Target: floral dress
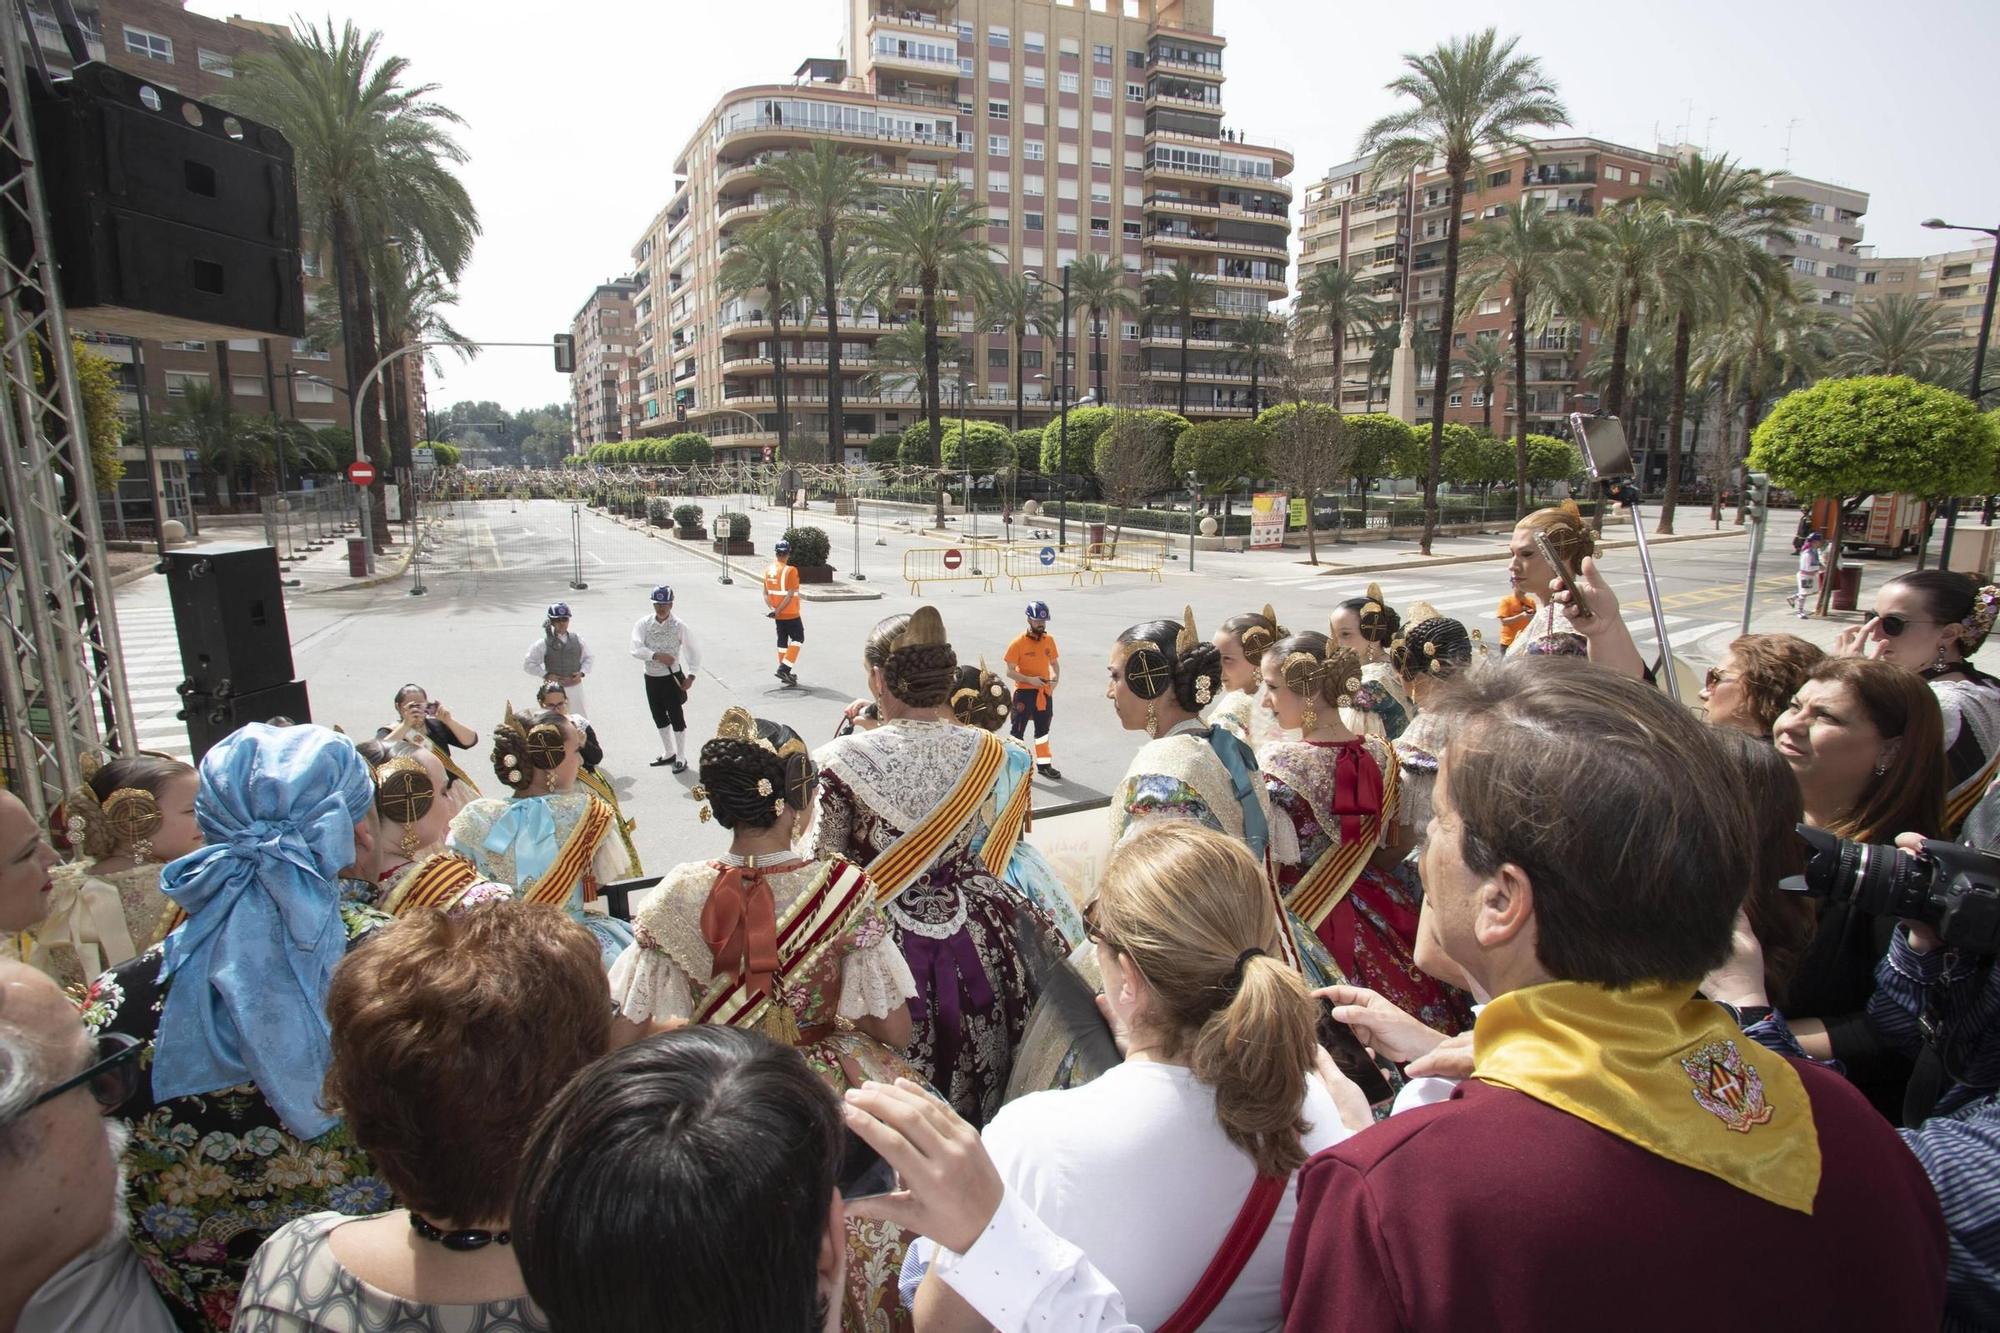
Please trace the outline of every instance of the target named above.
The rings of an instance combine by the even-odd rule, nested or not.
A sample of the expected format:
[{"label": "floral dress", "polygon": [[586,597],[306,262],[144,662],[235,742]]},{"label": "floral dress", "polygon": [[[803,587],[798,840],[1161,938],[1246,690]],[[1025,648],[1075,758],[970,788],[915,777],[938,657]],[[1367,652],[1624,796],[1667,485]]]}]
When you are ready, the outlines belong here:
[{"label": "floral dress", "polygon": [[1508,657],[1544,655],[1567,656],[1588,656],[1587,641],[1568,627],[1567,615],[1557,619],[1560,614],[1554,602],[1548,602],[1538,608],[1529,622],[1506,649]]},{"label": "floral dress", "polygon": [[[328,1210],[351,1215],[376,1214],[395,1205],[390,1191],[342,1123],[309,1142],[290,1135],[254,1083],[156,1103],[151,1092],[151,1048],[141,1058],[146,1080],[135,1097],[116,1113],[129,1123],[133,1135],[124,1157],[131,1240],[179,1326],[189,1330],[225,1330],[231,1327],[240,1284],[253,1255],[273,1230],[296,1218]],[[116,1032],[149,1042],[156,1036],[171,981],[161,982],[164,948],[158,945],[93,981],[86,993],[81,1017],[92,1032]],[[394,919],[345,901],[339,910],[351,944]]]},{"label": "floral dress", "polygon": [[[1343,825],[1363,827],[1372,816],[1384,827],[1381,772],[1396,759],[1388,746],[1379,740],[1359,738],[1343,742],[1307,741],[1272,748],[1265,758],[1265,785],[1273,808],[1273,854],[1278,880],[1288,899],[1319,860],[1341,845]],[[1317,934],[1347,979],[1377,992],[1432,1028],[1450,1035],[1471,1027],[1470,998],[1419,969],[1413,955],[1421,898],[1396,876],[1365,863],[1352,886],[1318,924]]]},{"label": "floral dress", "polygon": [[[1001,1106],[1013,1058],[1039,988],[1022,950],[1018,931],[1037,932],[1049,958],[1063,958],[1069,947],[1045,915],[1017,890],[987,870],[973,849],[988,827],[990,799],[949,838],[930,866],[884,906],[891,938],[908,961],[917,992],[908,1002],[915,1031],[908,1056],[953,1107],[974,1126],[983,1125]],[[985,734],[954,723],[901,719],[830,742],[815,755],[822,768],[814,857],[840,856],[865,867],[897,842],[957,787]]]},{"label": "floral dress", "polygon": [[1402,734],[1415,710],[1406,688],[1388,663],[1372,662],[1362,665],[1362,685],[1352,694],[1352,706],[1341,710],[1343,720],[1353,732],[1393,742]]}]

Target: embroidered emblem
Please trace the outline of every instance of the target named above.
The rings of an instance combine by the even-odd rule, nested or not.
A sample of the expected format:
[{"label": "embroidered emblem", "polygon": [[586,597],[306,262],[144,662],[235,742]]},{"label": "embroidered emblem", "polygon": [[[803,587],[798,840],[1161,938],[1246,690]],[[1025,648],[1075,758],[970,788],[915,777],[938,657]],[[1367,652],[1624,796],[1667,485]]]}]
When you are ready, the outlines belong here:
[{"label": "embroidered emblem", "polygon": [[1727,1040],[1703,1046],[1680,1063],[1694,1085],[1692,1094],[1697,1104],[1718,1118],[1730,1130],[1747,1134],[1752,1127],[1772,1120],[1773,1109],[1765,1100],[1762,1080],[1755,1068],[1743,1060],[1734,1041]]}]

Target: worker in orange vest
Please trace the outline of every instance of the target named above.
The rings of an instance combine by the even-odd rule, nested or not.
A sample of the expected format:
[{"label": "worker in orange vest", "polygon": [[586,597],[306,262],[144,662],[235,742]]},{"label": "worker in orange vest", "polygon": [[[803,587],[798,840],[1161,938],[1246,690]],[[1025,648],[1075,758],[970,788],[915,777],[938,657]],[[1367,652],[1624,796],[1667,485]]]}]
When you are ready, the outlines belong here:
[{"label": "worker in orange vest", "polygon": [[774,562],[763,575],[764,594],[769,609],[766,615],[775,620],[778,664],[774,675],[784,683],[795,687],[798,683],[794,670],[805,637],[801,612],[798,571],[789,563],[790,543],[781,539],[774,547]]},{"label": "worker in orange vest", "polygon": [[1004,656],[1008,678],[1014,685],[1010,728],[1015,739],[1022,739],[1031,722],[1035,731],[1034,758],[1038,773],[1049,780],[1059,780],[1062,774],[1053,765],[1050,739],[1053,711],[1053,694],[1060,672],[1056,641],[1047,632],[1049,609],[1046,603],[1037,599],[1026,606],[1027,630],[1011,642]]}]

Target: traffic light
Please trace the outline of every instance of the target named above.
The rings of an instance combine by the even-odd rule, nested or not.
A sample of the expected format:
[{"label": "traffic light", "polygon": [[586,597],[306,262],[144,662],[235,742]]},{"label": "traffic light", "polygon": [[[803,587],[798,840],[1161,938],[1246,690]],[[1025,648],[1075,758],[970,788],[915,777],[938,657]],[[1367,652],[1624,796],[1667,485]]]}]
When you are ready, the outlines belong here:
[{"label": "traffic light", "polygon": [[566,334],[558,334],[553,338],[554,364],[557,373],[572,374],[575,370],[575,359],[574,336]]}]

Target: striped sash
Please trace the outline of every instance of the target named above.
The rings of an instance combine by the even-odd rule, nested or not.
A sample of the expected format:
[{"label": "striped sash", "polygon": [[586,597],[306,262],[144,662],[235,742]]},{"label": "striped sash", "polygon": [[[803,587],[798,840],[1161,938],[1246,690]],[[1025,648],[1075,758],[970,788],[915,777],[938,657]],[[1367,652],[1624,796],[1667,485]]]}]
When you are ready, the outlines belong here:
[{"label": "striped sash", "polygon": [[453,759],[448,748],[432,742],[431,747],[441,761],[442,767],[460,783],[467,787],[474,797],[481,796],[480,790],[475,782]]},{"label": "striped sash", "polygon": [[580,876],[584,877],[583,900],[587,903],[596,899],[596,879],[588,873],[598,845],[609,829],[612,819],[610,808],[595,797],[589,797],[586,809],[550,867],[538,880],[524,882],[516,888],[523,900],[532,903],[561,906],[566,903],[572,887]]},{"label": "striped sash", "polygon": [[1947,797],[1945,804],[1944,838],[1957,838],[1960,827],[1982,798],[2000,768],[2000,753],[1996,753],[1979,772],[1953,790]]},{"label": "striped sash", "polygon": [[973,759],[954,789],[917,824],[877,857],[866,869],[867,878],[875,885],[877,902],[888,902],[931,865],[945,844],[974,816],[998,773],[1004,757],[1004,745],[990,733],[982,733]]},{"label": "striped sash", "polygon": [[982,851],[982,860],[988,870],[996,876],[1002,876],[1014,850],[1029,825],[1032,790],[1032,766],[1025,772],[988,835]]},{"label": "striped sash", "polygon": [[[809,973],[840,938],[857,909],[868,901],[868,882],[864,873],[850,862],[837,858],[828,862],[816,884],[796,900],[777,924],[779,991],[784,978]],[[697,1006],[693,1022],[722,1024],[738,1027],[757,1027],[769,1005],[785,1003],[777,994],[751,995],[746,978],[717,979],[719,983]]]},{"label": "striped sash", "polygon": [[1382,810],[1378,817],[1364,820],[1362,836],[1332,848],[1313,866],[1293,889],[1288,904],[1291,910],[1315,931],[1340,903],[1356,882],[1379,844],[1381,828],[1395,816],[1399,789],[1399,768],[1391,748],[1389,762],[1382,764],[1383,784]]},{"label": "striped sash", "polygon": [[454,906],[465,889],[482,878],[480,871],[470,860],[456,853],[447,851],[433,854],[408,871],[380,906],[382,910],[399,917],[422,908],[432,907],[447,911]]}]

